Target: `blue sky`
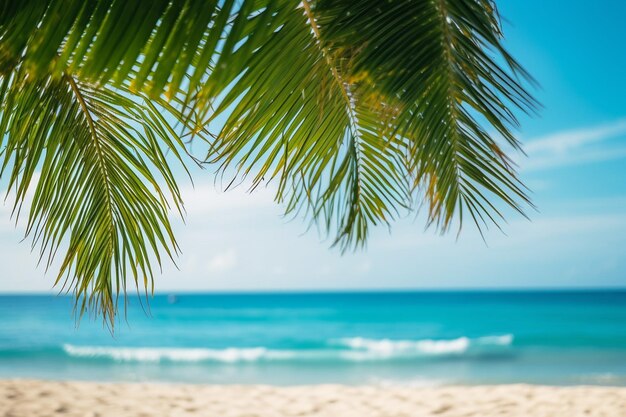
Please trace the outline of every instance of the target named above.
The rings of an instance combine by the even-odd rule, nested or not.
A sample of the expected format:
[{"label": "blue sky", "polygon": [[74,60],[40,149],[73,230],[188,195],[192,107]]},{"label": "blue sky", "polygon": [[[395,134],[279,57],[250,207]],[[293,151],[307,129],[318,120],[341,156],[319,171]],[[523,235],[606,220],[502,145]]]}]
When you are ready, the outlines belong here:
[{"label": "blue sky", "polygon": [[[487,246],[469,226],[457,242],[454,235],[441,236],[425,229],[422,218],[401,220],[391,229],[375,229],[366,250],[342,256],[313,231],[305,234],[305,225],[297,221],[286,222],[280,215],[281,209],[273,204],[271,190],[261,190],[250,196],[240,189],[221,194],[207,171],[196,176],[196,189],[184,183],[188,214],[186,225],[177,220],[176,228],[183,252],[178,262],[179,270],[168,265],[155,284],[160,291],[288,289],[442,288],[579,287],[626,287],[626,98],[626,52],[624,48],[626,4],[618,0],[601,2],[569,1],[566,8],[559,2],[505,0],[498,3],[505,22],[506,45],[542,85],[535,93],[544,107],[539,117],[522,119],[520,135],[529,158],[519,158],[522,176],[531,189],[538,212],[530,212],[531,222],[512,214],[503,234],[496,231],[487,234]],[[4,262],[0,266],[0,291],[50,291],[54,275],[36,267],[36,259],[27,242],[20,243],[22,229],[9,221],[9,205],[0,208],[0,248]]]}]

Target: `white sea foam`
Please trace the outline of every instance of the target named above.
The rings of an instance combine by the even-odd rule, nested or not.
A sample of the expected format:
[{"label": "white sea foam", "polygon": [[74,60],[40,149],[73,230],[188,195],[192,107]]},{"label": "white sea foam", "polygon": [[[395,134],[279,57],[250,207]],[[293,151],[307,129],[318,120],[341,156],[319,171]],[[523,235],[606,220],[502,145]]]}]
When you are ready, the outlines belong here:
[{"label": "white sea foam", "polygon": [[244,348],[209,349],[201,348],[175,348],[125,347],[80,346],[67,344],[62,347],[66,353],[75,357],[98,358],[107,358],[123,362],[158,362],[162,361],[183,362],[189,362],[210,361],[230,363],[239,362],[254,362],[266,358],[279,358],[289,356],[287,352],[283,354],[279,351],[269,351],[264,347]]},{"label": "white sea foam", "polygon": [[355,362],[413,358],[420,357],[462,355],[473,347],[508,346],[513,342],[513,335],[508,334],[499,336],[489,336],[471,339],[467,337],[443,340],[426,339],[416,340],[371,339],[358,337],[335,340],[330,342],[334,349],[298,350],[278,350],[262,347],[226,348],[222,349],[200,348],[147,347],[80,346],[68,344],[63,345],[64,352],[69,356],[83,358],[100,358],[123,362],[203,362],[240,363],[266,361],[317,361],[334,360]]},{"label": "white sea foam", "polygon": [[352,349],[357,350],[375,353],[385,356],[391,356],[403,353],[407,353],[418,352],[434,354],[457,353],[465,352],[469,346],[469,339],[465,337],[449,340],[419,340],[415,341],[409,340],[371,339],[358,337],[354,338],[342,339],[340,343]]},{"label": "white sea foam", "polygon": [[432,339],[410,340],[372,339],[358,337],[339,339],[338,344],[350,348],[357,352],[363,353],[362,358],[370,356],[390,357],[405,356],[418,354],[425,355],[447,355],[462,354],[466,352],[473,346],[486,346],[490,345],[505,346],[511,345],[513,341],[513,335],[511,334],[496,336],[489,336],[472,339],[465,337],[461,337],[453,339],[437,340]]}]

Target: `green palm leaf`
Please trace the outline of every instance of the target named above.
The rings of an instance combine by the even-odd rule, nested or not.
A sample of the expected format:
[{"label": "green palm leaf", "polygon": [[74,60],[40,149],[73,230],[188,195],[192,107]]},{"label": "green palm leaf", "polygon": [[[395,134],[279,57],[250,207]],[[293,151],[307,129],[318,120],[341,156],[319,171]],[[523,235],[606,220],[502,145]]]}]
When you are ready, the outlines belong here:
[{"label": "green palm leaf", "polygon": [[2,106],[0,125],[5,136],[1,175],[9,174],[9,189],[15,190],[17,212],[34,182],[35,174],[40,173],[28,214],[26,234],[32,236],[34,246],[38,244],[42,258],[49,267],[59,248],[65,251],[57,278],[80,299],[80,313],[88,307],[102,312],[111,322],[117,309],[118,293],[126,291],[128,279],[132,279],[137,289],[151,286],[153,276],[152,263],[160,265],[163,254],[172,259],[178,249],[168,218],[168,203],[181,210],[182,202],[165,153],[166,148],[180,159],[178,140],[153,104],[134,101],[121,92],[80,82],[68,75],[61,78],[32,81],[18,68],[3,78],[0,100]]},{"label": "green palm leaf", "polygon": [[[258,22],[253,34],[270,30],[271,35],[260,42],[245,32],[240,34],[235,28],[244,26],[239,22],[251,20],[247,15],[239,14],[233,23],[216,66],[229,68],[230,79],[217,70],[210,74],[199,96],[214,98],[210,103],[213,110],[204,122],[209,123],[223,114],[227,117],[208,156],[225,170],[233,164],[244,176],[254,172],[253,187],[262,181],[279,178],[277,200],[287,200],[287,213],[307,210],[314,220],[337,232],[336,243],[345,248],[365,241],[369,225],[389,221],[400,207],[408,206],[409,184],[403,173],[403,144],[387,134],[392,132],[386,120],[379,117],[382,108],[370,94],[363,94],[345,79],[332,53],[322,45],[319,29],[309,5],[305,3],[305,10],[287,6],[285,2],[274,2],[275,10],[269,6],[261,11],[249,7]],[[227,45],[238,45],[236,52],[227,50]],[[243,56],[238,53],[245,49],[251,52]]]},{"label": "green palm leaf", "polygon": [[[160,262],[161,250],[171,257],[177,248],[167,220],[167,193],[177,207],[181,202],[163,150],[181,150],[180,138],[212,135],[207,161],[236,177],[252,177],[253,188],[276,180],[277,198],[291,215],[304,217],[335,236],[333,242],[344,250],[365,244],[371,225],[388,224],[395,218],[427,205],[430,223],[445,231],[467,213],[480,229],[500,222],[504,205],[522,213],[532,205],[505,149],[521,149],[512,131],[517,126],[516,111],[533,112],[537,105],[524,86],[531,78],[503,47],[500,19],[492,0],[304,0],[153,0],[30,0],[23,2],[0,0],[0,79],[3,84],[1,125],[6,147],[3,162],[21,202],[36,170],[42,171],[27,230],[48,254],[54,254],[66,235],[70,246],[60,270],[78,294],[110,317],[115,313],[117,293],[126,289],[126,274],[147,285],[152,280],[151,259]],[[169,121],[181,123],[182,129],[176,136]]]},{"label": "green palm leaf", "polygon": [[[288,212],[303,209],[338,235],[335,241],[344,248],[365,243],[369,225],[387,221],[424,200],[428,204],[430,221],[447,230],[455,214],[469,213],[479,228],[496,223],[501,211],[491,201],[494,196],[521,213],[530,202],[500,144],[485,132],[490,125],[512,148],[520,148],[510,129],[518,124],[510,106],[531,112],[537,105],[516,77],[529,78],[502,47],[499,20],[491,1],[440,0],[435,1],[357,2],[335,1],[302,2],[302,7],[290,7],[291,2],[274,2],[254,10],[254,2],[244,2],[229,31],[216,65],[228,72],[212,71],[198,96],[200,109],[208,102],[212,110],[204,123],[209,123],[224,113],[227,117],[210,156],[227,168],[233,163],[244,176],[254,171],[255,181],[281,177],[277,199],[288,199]],[[498,52],[508,70],[487,54],[489,50]],[[242,33],[238,29],[255,20],[257,27]],[[253,35],[266,32],[271,29],[270,37]]]}]

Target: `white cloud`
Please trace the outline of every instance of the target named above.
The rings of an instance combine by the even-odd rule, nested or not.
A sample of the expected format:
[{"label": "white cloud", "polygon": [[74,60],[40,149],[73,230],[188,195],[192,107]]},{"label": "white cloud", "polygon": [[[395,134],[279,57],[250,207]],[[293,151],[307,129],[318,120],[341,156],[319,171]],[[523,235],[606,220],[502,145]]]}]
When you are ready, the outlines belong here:
[{"label": "white cloud", "polygon": [[626,157],[626,146],[608,148],[604,144],[607,140],[617,138],[626,134],[626,119],[621,119],[610,123],[584,128],[559,132],[527,141],[524,148],[529,157],[521,161],[520,165],[524,171],[547,169],[562,166],[584,163],[594,162]]},{"label": "white cloud", "polygon": [[208,272],[212,272],[215,273],[220,272],[224,272],[232,269],[236,266],[237,262],[237,256],[235,250],[229,248],[229,250],[219,253],[210,259],[207,265]]},{"label": "white cloud", "polygon": [[622,119],[612,123],[600,125],[592,127],[555,133],[529,141],[525,148],[526,152],[530,154],[543,152],[562,153],[579,148],[588,144],[605,140],[626,133],[626,119]]},{"label": "white cloud", "polygon": [[259,187],[252,192],[246,191],[250,188],[246,183],[227,191],[223,191],[216,185],[207,182],[194,186],[183,187],[181,191],[187,214],[191,216],[196,214],[209,215],[213,215],[217,214],[222,215],[230,213],[234,210],[250,210],[268,207],[274,205],[274,189],[270,187]]},{"label": "white cloud", "polygon": [[372,262],[368,259],[358,264],[356,270],[357,268],[357,272],[363,274],[367,274],[372,268]]},{"label": "white cloud", "polygon": [[275,266],[271,268],[271,274],[276,275],[284,275],[287,273],[287,269],[284,266],[280,265],[275,265]]},{"label": "white cloud", "polygon": [[532,156],[530,160],[523,164],[524,171],[536,171],[561,167],[607,161],[624,158],[626,157],[626,146],[624,147],[601,149],[589,149],[585,148],[568,154],[540,156]]}]

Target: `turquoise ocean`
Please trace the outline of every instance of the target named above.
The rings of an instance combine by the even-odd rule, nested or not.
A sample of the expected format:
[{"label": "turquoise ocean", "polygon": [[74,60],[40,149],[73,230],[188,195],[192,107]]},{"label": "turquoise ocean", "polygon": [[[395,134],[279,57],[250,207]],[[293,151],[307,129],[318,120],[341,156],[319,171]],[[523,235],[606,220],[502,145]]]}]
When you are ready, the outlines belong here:
[{"label": "turquoise ocean", "polygon": [[141,381],[235,384],[255,383],[285,385],[325,383],[362,384],[401,384],[414,385],[528,383],[563,385],[581,384],[626,385],[626,291],[474,291],[467,292],[262,293],[248,294],[192,294],[158,295],[151,299],[149,309],[135,298],[131,298],[126,317],[117,322],[113,336],[101,322],[85,317],[77,325],[71,298],[50,296],[0,296],[0,378],[40,378],[66,380]]}]

